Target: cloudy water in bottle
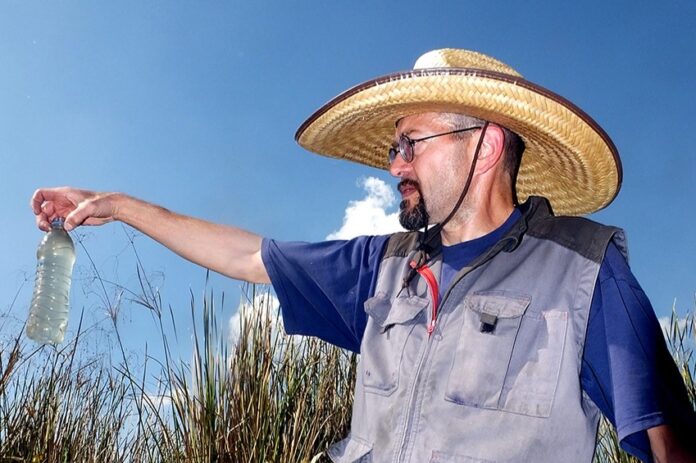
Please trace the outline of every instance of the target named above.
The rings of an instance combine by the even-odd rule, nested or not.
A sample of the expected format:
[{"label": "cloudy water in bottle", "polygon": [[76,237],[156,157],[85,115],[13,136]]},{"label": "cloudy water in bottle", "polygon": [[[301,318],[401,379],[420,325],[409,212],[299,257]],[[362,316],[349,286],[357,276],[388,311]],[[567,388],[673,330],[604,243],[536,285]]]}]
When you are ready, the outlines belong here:
[{"label": "cloudy water in bottle", "polygon": [[26,330],[28,337],[40,343],[47,344],[60,344],[63,340],[67,324],[69,312],[69,299],[72,271],[75,260],[75,253],[73,241],[63,227],[64,219],[58,218],[52,221],[50,230],[44,237],[39,245],[37,252],[37,263],[36,280],[27,323]]}]

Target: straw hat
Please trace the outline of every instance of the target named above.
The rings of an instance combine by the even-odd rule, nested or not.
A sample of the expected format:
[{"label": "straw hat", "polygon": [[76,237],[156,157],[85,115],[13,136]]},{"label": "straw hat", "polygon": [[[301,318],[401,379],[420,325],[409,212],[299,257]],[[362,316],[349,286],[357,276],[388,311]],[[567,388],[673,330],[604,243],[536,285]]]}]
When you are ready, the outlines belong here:
[{"label": "straw hat", "polygon": [[429,52],[418,59],[413,70],[391,74],[373,79],[348,90],[329,101],[306,120],[297,131],[296,140],[302,147],[319,154],[352,161],[388,170],[387,152],[393,140],[396,121],[405,116],[427,112],[449,112],[462,113],[499,124],[519,134],[526,144],[516,184],[518,199],[523,202],[530,194],[549,198],[556,215],[582,215],[602,209],[614,199],[620,188],[622,177],[621,163],[616,148],[610,138],[592,118],[566,99],[525,79],[508,65],[480,53],[457,49],[443,49]]}]

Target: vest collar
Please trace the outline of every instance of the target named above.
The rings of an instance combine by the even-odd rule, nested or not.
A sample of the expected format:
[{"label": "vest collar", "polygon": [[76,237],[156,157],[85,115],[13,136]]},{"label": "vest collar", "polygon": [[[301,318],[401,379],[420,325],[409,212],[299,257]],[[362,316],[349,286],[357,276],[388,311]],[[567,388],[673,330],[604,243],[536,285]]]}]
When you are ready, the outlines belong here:
[{"label": "vest collar", "polygon": [[[511,252],[517,248],[530,226],[553,216],[553,214],[550,203],[547,198],[536,196],[530,196],[524,203],[518,206],[522,216],[498,242],[480,257],[484,260],[501,251]],[[426,255],[419,257],[425,262],[440,256],[442,249],[441,235],[439,234],[430,239],[430,247],[426,251]]]}]

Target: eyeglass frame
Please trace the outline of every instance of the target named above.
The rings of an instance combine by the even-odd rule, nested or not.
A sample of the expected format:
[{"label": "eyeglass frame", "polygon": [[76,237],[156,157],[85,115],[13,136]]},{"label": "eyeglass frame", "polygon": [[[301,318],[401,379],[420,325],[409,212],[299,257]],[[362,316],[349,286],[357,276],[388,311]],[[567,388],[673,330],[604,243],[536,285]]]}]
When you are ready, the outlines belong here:
[{"label": "eyeglass frame", "polygon": [[[412,139],[405,134],[400,135],[398,144],[394,143],[389,149],[388,154],[388,160],[390,166],[396,159],[397,152],[406,163],[411,163],[415,158],[415,152],[414,147],[416,143],[434,138],[468,131],[483,128],[480,126],[475,126],[473,127],[465,128],[427,136],[416,139]],[[407,156],[407,148],[410,152],[410,156]]]}]

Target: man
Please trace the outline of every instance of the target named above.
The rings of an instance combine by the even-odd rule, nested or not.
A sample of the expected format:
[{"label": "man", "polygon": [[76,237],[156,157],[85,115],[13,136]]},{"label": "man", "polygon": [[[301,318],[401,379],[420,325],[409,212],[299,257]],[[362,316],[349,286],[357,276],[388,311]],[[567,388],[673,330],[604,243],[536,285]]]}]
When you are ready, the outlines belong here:
[{"label": "man", "polygon": [[120,220],[145,233],[187,259],[233,278],[273,284],[281,303],[285,328],[289,333],[313,335],[361,353],[350,437],[329,449],[333,461],[544,462],[592,460],[600,411],[616,425],[623,447],[645,461],[694,461],[693,453],[683,445],[694,420],[682,382],[667,351],[653,311],[626,264],[622,231],[575,217],[555,217],[551,214],[583,215],[607,206],[618,193],[622,175],[617,151],[608,136],[589,116],[561,97],[526,80],[506,64],[472,51],[447,49],[430,52],[419,59],[414,70],[373,79],[338,96],[312,115],[298,130],[297,141],[312,151],[390,170],[400,181],[402,225],[413,232],[317,244],[275,242],[239,229],[200,221],[118,193],[97,193],[69,188],[37,190],[31,202],[40,228],[47,230],[52,217],[66,216],[66,229]]}]

